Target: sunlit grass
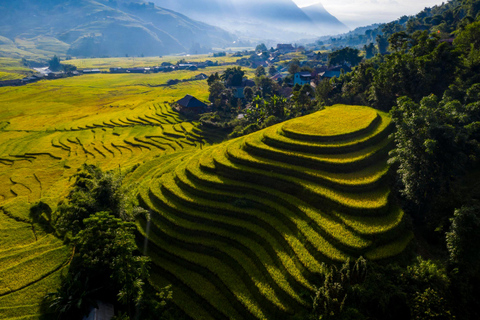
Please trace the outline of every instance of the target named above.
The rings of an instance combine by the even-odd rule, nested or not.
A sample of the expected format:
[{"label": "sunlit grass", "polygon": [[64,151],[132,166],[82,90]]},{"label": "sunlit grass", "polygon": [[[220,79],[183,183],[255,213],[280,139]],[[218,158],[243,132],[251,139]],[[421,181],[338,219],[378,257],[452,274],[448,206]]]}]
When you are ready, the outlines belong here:
[{"label": "sunlit grass", "polygon": [[315,139],[317,137],[333,137],[341,135],[351,134],[357,132],[370,126],[374,120],[376,120],[378,116],[377,112],[373,109],[360,106],[337,105],[327,108],[321,112],[315,113],[302,118],[290,121],[281,127],[288,134],[292,134],[297,136]]}]

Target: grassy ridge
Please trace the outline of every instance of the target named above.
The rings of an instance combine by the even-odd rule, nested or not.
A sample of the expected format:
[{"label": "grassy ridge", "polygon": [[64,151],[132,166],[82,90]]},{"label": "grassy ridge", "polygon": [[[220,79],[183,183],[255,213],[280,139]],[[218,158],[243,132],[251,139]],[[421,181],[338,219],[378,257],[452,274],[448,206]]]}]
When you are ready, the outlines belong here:
[{"label": "grassy ridge", "polygon": [[[169,159],[165,166],[156,161],[157,166],[166,168],[153,177],[148,174],[151,169],[140,167],[142,177],[151,177],[140,188],[139,200],[151,210],[151,215],[140,223],[149,240],[154,244],[150,250],[152,256],[167,249],[170,263],[181,268],[187,266],[192,273],[200,275],[228,300],[225,306],[207,292],[197,292],[198,300],[210,301],[208,312],[212,314],[233,308],[244,318],[284,318],[299,311],[306,302],[299,296],[299,292],[312,293],[315,276],[323,272],[322,262],[337,263],[362,255],[374,260],[390,258],[401,253],[411,240],[411,234],[405,231],[404,215],[401,209],[391,201],[386,156],[391,145],[388,134],[391,129],[390,120],[387,115],[365,107],[336,105],[320,112],[284,123],[235,140],[175,159]],[[195,283],[182,282],[183,285],[195,290]],[[162,260],[155,260],[158,268],[165,269]],[[239,278],[226,275],[230,272],[238,274]],[[344,121],[336,121],[339,114]]]}]

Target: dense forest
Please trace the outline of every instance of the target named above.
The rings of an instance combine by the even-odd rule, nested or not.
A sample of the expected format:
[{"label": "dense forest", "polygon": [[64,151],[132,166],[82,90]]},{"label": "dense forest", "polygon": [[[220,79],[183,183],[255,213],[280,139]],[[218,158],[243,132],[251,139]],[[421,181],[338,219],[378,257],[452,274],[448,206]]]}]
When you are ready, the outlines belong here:
[{"label": "dense forest", "polygon": [[[351,72],[321,83],[316,89],[317,99],[327,105],[338,103],[370,105],[378,109],[390,112],[396,125],[394,136],[396,148],[390,153],[390,162],[395,166],[399,200],[412,218],[412,224],[416,232],[418,261],[414,263],[373,266],[362,286],[346,285],[352,293],[338,306],[337,311],[324,316],[331,319],[333,313],[342,314],[337,318],[360,319],[478,319],[478,314],[479,254],[480,239],[477,232],[480,223],[478,177],[479,162],[480,86],[480,1],[451,1],[432,9],[426,9],[414,17],[386,24],[374,31],[377,45],[366,45],[367,55],[373,50],[376,55],[363,61]],[[335,280],[327,279],[318,294],[330,297],[320,299],[327,307],[335,289]],[[342,271],[333,270],[333,278],[342,279]]]}]

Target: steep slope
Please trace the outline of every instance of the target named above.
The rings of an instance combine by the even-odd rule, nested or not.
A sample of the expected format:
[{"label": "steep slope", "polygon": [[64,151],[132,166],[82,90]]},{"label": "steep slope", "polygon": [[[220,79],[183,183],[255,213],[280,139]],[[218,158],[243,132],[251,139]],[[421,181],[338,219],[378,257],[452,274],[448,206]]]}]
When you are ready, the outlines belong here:
[{"label": "steep slope", "polygon": [[[42,314],[42,302],[45,295],[59,288],[62,276],[66,273],[73,252],[60,240],[42,229],[50,220],[58,202],[66,196],[71,186],[70,177],[85,163],[98,165],[105,170],[127,168],[150,159],[202,148],[218,137],[211,134],[204,134],[197,128],[198,124],[186,121],[163,101],[178,100],[188,92],[195,92],[198,97],[204,99],[209,95],[206,81],[185,82],[175,87],[163,86],[171,77],[183,79],[192,77],[196,72],[186,71],[175,71],[168,74],[97,74],[51,81],[43,81],[20,87],[0,87],[0,320],[28,320],[51,319]],[[34,210],[30,207],[40,201],[44,203]]]},{"label": "steep slope", "polygon": [[349,28],[332,15],[325,9],[321,3],[318,3],[313,5],[301,8],[302,11],[313,21],[315,25],[319,27],[322,33],[327,34],[337,34],[347,32]]},{"label": "steep slope", "polygon": [[18,50],[12,49],[12,42],[5,46],[0,46],[0,50],[4,55],[19,56],[21,50],[29,52],[34,56],[57,54],[67,54],[81,56],[128,55],[155,55],[188,51],[196,42],[204,47],[223,46],[233,42],[232,36],[223,30],[193,20],[175,12],[156,7],[152,4],[128,1],[84,0],[50,0],[44,1],[20,0],[12,2],[0,2],[0,11],[6,15],[0,22],[0,35],[9,39],[15,44]]},{"label": "steep slope", "polygon": [[317,284],[314,277],[325,270],[322,263],[336,264],[361,255],[370,260],[386,259],[402,253],[413,237],[405,227],[404,214],[391,197],[389,186],[389,167],[385,161],[392,141],[389,135],[393,127],[389,116],[366,107],[338,105],[317,113],[273,126],[262,131],[190,154],[183,154],[140,166],[138,180],[142,182],[139,197],[141,203],[150,210],[150,214],[139,219],[140,230],[149,240],[146,248],[154,263],[152,270],[152,282],[158,286],[173,282],[176,303],[195,319],[283,319],[308,308],[310,295]]}]

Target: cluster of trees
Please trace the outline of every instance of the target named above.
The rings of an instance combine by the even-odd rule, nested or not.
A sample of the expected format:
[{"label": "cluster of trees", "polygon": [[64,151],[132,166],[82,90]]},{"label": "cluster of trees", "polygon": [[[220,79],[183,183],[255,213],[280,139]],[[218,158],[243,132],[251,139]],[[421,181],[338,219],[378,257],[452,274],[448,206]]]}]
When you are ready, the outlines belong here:
[{"label": "cluster of trees", "polygon": [[138,251],[135,233],[137,229],[133,219],[140,214],[148,215],[146,211],[139,207],[135,207],[122,185],[122,174],[114,171],[104,172],[94,165],[86,165],[74,176],[75,182],[66,200],[60,203],[57,210],[53,214],[46,204],[40,202],[31,209],[37,218],[43,216],[42,212],[49,212],[49,230],[54,232],[71,246],[74,253],[67,273],[63,278],[61,286],[58,290],[47,295],[46,302],[49,312],[55,313],[59,319],[81,319],[100,301],[113,304],[117,313],[116,319],[126,320],[131,319],[159,319],[178,318],[173,309],[166,307],[166,302],[172,298],[169,287],[158,293],[148,284],[147,279],[149,275],[149,259]]},{"label": "cluster of trees", "polygon": [[[254,86],[244,86],[242,94],[238,93],[238,87],[242,88],[245,72],[239,67],[227,68],[223,74],[212,74],[207,80],[209,87],[209,99],[213,107],[213,112],[203,115],[200,119],[204,125],[220,127],[232,131],[230,137],[236,137],[250,133],[282,121],[312,112],[319,108],[315,99],[315,90],[308,84],[301,86],[296,84],[291,91],[292,96],[288,98],[284,97],[281,93],[282,88],[278,82],[269,77],[277,73],[276,67],[272,66],[267,70],[261,66],[256,69],[255,75]],[[300,69],[298,60],[291,63],[293,73]]]},{"label": "cluster of trees", "polygon": [[415,16],[402,16],[398,20],[384,24],[358,28],[343,36],[332,38],[323,38],[324,41],[317,42],[318,45],[329,44],[332,48],[351,47],[361,47],[368,46],[372,43],[376,42],[378,51],[382,54],[386,53],[388,45],[388,38],[394,33],[404,30],[411,34],[417,31],[427,31],[438,34],[442,37],[448,38],[459,29],[463,28],[477,19],[480,11],[480,6],[476,0],[453,0],[431,8],[426,8]]},{"label": "cluster of trees", "polygon": [[313,301],[313,309],[309,319],[335,320],[340,319],[364,320],[369,319],[390,319],[394,320],[417,319],[436,319],[453,320],[460,306],[455,303],[455,293],[452,289],[452,281],[449,277],[446,269],[433,262],[419,258],[405,268],[395,264],[381,265],[368,262],[360,257],[357,261],[348,261],[339,268],[332,266],[325,277],[322,285],[317,288]]},{"label": "cluster of trees", "polygon": [[61,63],[61,59],[59,58],[55,55],[52,59],[48,60],[49,69],[54,72],[64,71],[65,72],[69,72],[74,71],[77,69],[76,66],[75,66],[68,64],[63,64]]},{"label": "cluster of trees", "polygon": [[[370,44],[364,48],[369,59],[363,61],[351,72],[323,82],[316,88],[317,98],[327,104],[341,103],[369,105],[391,113],[396,129],[393,136],[396,148],[391,153],[390,161],[396,170],[399,199],[413,219],[413,224],[428,248],[437,251],[435,262],[425,261],[418,263],[394,264],[386,268],[374,267],[376,276],[398,296],[402,310],[397,309],[382,297],[377,308],[361,297],[371,289],[366,288],[360,296],[352,290],[345,301],[339,299],[333,311],[323,314],[322,319],[361,319],[365,318],[384,319],[478,319],[480,295],[476,289],[480,283],[480,257],[478,229],[480,222],[480,197],[478,180],[480,165],[480,1],[452,1],[445,5],[426,10],[412,19],[384,25],[381,33],[376,36],[377,46]],[[435,275],[422,275],[423,284],[418,288],[418,272],[437,270]],[[390,299],[391,295],[371,282],[369,285],[380,290],[377,294]],[[330,295],[335,295],[341,286],[328,283]],[[384,306],[390,306],[393,313],[380,312]],[[336,317],[340,301],[342,316]],[[359,314],[351,315],[351,306]],[[322,289],[318,294],[323,295],[326,289]],[[368,311],[361,304],[369,305]]]}]

